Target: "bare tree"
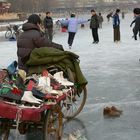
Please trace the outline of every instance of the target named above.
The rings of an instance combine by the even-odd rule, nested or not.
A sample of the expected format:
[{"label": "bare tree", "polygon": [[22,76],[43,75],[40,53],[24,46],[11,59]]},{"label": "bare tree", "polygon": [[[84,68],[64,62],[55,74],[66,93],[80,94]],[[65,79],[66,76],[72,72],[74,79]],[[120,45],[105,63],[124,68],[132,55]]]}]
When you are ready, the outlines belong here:
[{"label": "bare tree", "polygon": [[58,3],[57,0],[8,0],[8,2],[10,2],[12,6],[11,5],[11,10],[15,12],[30,12],[34,13],[35,12],[39,12],[52,9],[52,8],[57,6]]}]

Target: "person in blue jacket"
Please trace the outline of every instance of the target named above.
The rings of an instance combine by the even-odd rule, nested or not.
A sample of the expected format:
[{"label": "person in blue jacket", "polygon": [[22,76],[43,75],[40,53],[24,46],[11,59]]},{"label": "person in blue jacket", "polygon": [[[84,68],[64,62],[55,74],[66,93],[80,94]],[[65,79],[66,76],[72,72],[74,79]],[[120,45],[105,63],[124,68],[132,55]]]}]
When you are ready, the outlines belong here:
[{"label": "person in blue jacket", "polygon": [[59,22],[63,25],[67,26],[68,28],[68,41],[69,49],[71,49],[73,42],[74,38],[78,28],[78,24],[81,24],[89,21],[89,19],[87,20],[77,19],[75,14],[73,13],[72,13],[70,18],[66,20],[62,20]]},{"label": "person in blue jacket", "polygon": [[116,42],[120,41],[120,18],[119,17],[120,9],[116,9],[116,11],[114,15],[112,16],[113,20],[113,24],[114,34],[114,42]]}]

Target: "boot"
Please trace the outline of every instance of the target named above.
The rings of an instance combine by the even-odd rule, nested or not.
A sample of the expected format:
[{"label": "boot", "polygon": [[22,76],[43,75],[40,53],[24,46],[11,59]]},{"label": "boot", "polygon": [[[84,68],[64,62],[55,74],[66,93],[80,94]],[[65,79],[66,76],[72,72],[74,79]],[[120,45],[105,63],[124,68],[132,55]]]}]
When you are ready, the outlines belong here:
[{"label": "boot", "polygon": [[42,100],[38,99],[33,96],[31,91],[25,91],[21,99],[21,101],[22,101],[34,104],[41,104]]}]

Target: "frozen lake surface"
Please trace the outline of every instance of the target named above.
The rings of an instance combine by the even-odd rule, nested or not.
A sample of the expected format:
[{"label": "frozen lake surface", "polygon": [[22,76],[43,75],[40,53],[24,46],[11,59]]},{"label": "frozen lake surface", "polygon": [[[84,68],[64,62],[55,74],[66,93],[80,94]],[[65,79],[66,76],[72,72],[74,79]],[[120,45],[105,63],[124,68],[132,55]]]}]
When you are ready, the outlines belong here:
[{"label": "frozen lake surface", "polygon": [[[105,21],[103,25],[103,28],[99,30],[99,34],[100,42],[98,45],[92,44],[93,40],[92,41],[91,30],[87,27],[83,29],[79,29],[75,37],[74,43],[70,51],[77,53],[80,57],[80,65],[83,72],[88,81],[88,96],[86,104],[83,110],[77,118],[77,119],[70,122],[65,125],[64,131],[65,133],[65,128],[70,127],[69,133],[72,133],[73,131],[80,130],[82,134],[88,140],[140,140],[140,75],[140,64],[139,60],[140,56],[140,40],[134,41],[132,38],[132,28],[130,28],[130,24],[133,19],[133,15],[127,14],[124,20],[121,20],[121,42],[116,45],[113,41],[113,35],[112,22],[108,23]],[[16,54],[16,42],[10,42],[3,39],[4,31],[0,35],[0,61],[1,59],[0,67],[3,68],[7,67],[10,62],[17,59]],[[103,113],[103,107],[114,105],[123,110],[123,114],[119,118],[109,119],[104,118]],[[57,33],[54,38],[54,42],[60,43],[64,46],[65,50],[69,50],[67,43],[67,33],[63,33]],[[34,139],[39,140],[36,135],[31,135],[30,138],[23,135],[23,136],[20,135],[18,139],[23,140],[30,140]],[[10,140],[14,140],[13,132],[10,139]]]}]

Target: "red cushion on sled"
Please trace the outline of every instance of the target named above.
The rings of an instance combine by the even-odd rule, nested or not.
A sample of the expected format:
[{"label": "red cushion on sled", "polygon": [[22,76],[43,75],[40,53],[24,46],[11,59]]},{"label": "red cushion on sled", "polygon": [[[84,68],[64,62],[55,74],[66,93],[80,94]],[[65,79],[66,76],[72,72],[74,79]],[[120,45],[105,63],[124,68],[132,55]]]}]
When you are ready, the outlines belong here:
[{"label": "red cushion on sled", "polygon": [[41,120],[41,112],[43,111],[42,108],[19,108],[18,106],[6,103],[1,101],[0,104],[0,118],[15,119],[19,116],[20,116],[20,120],[23,121],[28,121],[37,122]]}]

